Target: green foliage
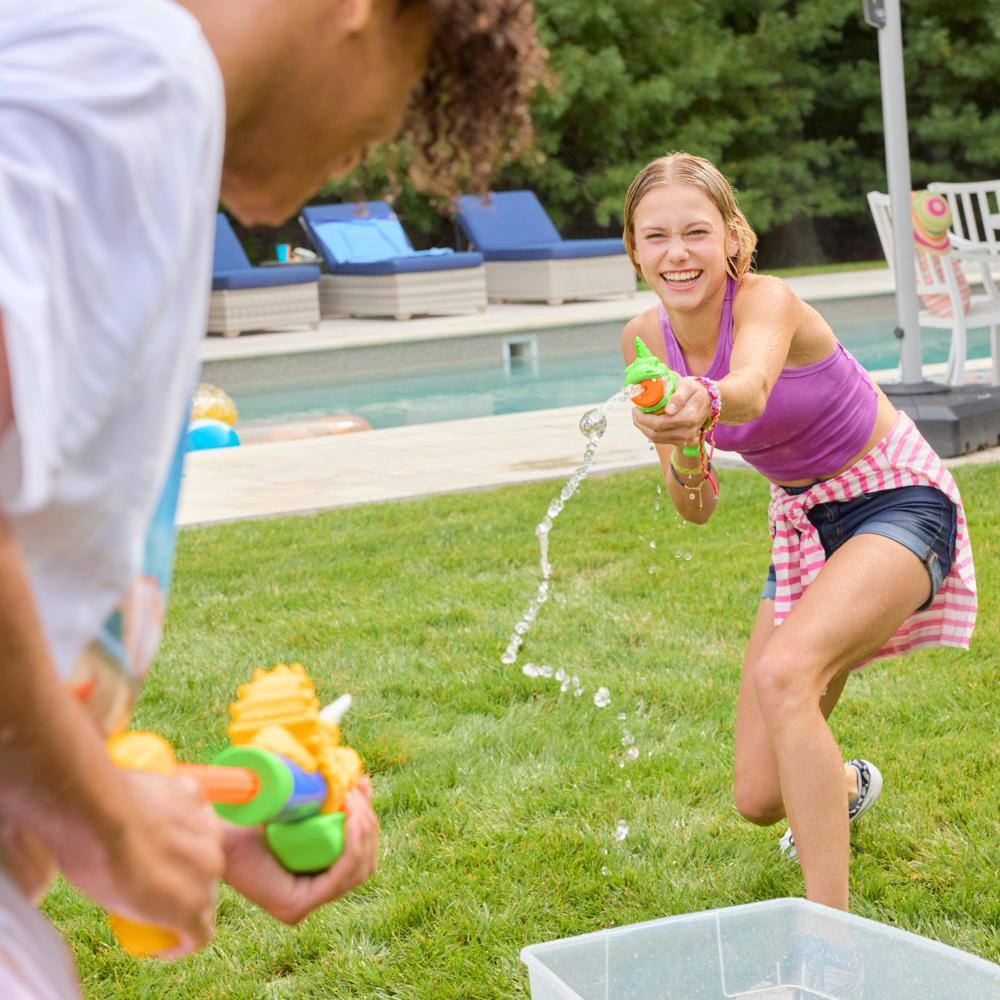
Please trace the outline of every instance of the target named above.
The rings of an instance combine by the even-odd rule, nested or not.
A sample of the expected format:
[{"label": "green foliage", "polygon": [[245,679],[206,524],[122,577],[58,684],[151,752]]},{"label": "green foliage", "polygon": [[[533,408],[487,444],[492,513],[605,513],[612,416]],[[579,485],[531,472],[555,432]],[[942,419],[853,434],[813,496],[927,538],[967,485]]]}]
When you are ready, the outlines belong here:
[{"label": "green foliage", "polygon": [[[877,247],[864,196],[868,190],[886,187],[876,32],[863,22],[860,0],[724,0],[710,5],[697,0],[536,0],[539,30],[550,51],[554,84],[535,98],[536,145],[520,162],[504,164],[493,185],[497,190],[531,186],[566,236],[617,233],[625,190],[639,167],[670,149],[682,149],[712,158],[737,185],[743,207],[762,239],[763,263],[794,264],[870,256]],[[909,0],[902,6],[913,181],[984,179],[1000,174],[1000,0],[972,0],[962,4]],[[364,178],[329,186],[324,195],[332,200],[391,192],[410,232],[421,242],[452,242],[452,227],[405,176],[405,151],[397,147],[375,159]],[[806,229],[790,241],[784,231]]]},{"label": "green foliage", "polygon": [[[545,482],[500,490],[359,507],[316,515],[183,531],[165,638],[134,723],[164,733],[185,760],[207,759],[225,743],[226,705],[254,667],[298,659],[308,667],[324,701],[348,690],[356,697],[344,729],[371,769],[382,832],[380,870],[370,883],[291,929],[282,926],[225,889],[216,940],[206,952],[174,965],[131,960],[113,945],[103,914],[62,882],[46,900],[46,911],[72,942],[87,997],[492,999],[528,994],[527,976],[516,956],[528,944],[662,916],[803,893],[801,872],[777,854],[779,828],[757,829],[740,819],[732,804],[733,719],[741,659],[768,560],[766,483],[754,473],[722,470],[722,499],[713,521],[699,529],[656,507],[656,472],[649,468],[587,480],[552,531],[553,590],[526,639],[522,659],[565,667],[587,687],[582,699],[499,661],[511,629],[538,585],[538,547],[532,530],[561,483]],[[852,678],[831,723],[846,754],[870,756],[887,776],[879,806],[853,830],[852,907],[855,912],[997,960],[1000,955],[995,846],[999,811],[992,719],[997,718],[1000,657],[1000,507],[996,464],[955,470],[969,513],[982,605],[972,652],[938,649],[873,665]],[[622,725],[636,738],[642,756],[620,769]],[[599,711],[591,700],[598,684],[611,689],[612,707]],[[620,844],[612,834],[621,817],[632,829]]]}]

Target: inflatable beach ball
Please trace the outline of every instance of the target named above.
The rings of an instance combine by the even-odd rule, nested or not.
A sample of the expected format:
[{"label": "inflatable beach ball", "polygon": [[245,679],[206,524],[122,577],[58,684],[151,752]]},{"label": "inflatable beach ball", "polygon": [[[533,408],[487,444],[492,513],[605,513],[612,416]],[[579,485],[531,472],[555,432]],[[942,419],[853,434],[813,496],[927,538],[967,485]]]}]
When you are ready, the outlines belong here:
[{"label": "inflatable beach ball", "polygon": [[241,443],[235,428],[220,420],[210,419],[198,419],[191,422],[188,427],[187,436],[187,451],[193,451],[237,446]]},{"label": "inflatable beach ball", "polygon": [[231,426],[235,426],[238,418],[238,411],[231,397],[223,389],[208,383],[200,383],[195,391],[192,403],[191,421],[206,419],[220,421]]}]

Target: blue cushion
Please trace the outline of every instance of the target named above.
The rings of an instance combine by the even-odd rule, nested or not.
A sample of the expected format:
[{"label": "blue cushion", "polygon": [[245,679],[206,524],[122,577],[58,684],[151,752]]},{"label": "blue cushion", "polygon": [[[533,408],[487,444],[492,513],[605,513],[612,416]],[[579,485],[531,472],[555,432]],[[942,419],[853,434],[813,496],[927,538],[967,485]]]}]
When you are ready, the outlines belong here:
[{"label": "blue cushion", "polygon": [[222,213],[217,214],[213,264],[213,272],[230,271],[252,267],[240,242],[233,231],[227,217]]},{"label": "blue cushion", "polygon": [[492,193],[484,198],[477,196],[464,196],[459,199],[458,222],[473,246],[480,250],[492,250],[506,247],[556,243],[560,240],[560,235],[533,192],[523,190]]},{"label": "blue cushion", "polygon": [[621,255],[625,254],[624,242],[619,238],[601,239],[566,240],[553,243],[511,247],[485,251],[484,256],[487,261],[516,261],[539,260],[572,259]]},{"label": "blue cushion", "polygon": [[[384,201],[359,203],[338,203],[307,206],[302,209],[300,220],[329,269],[352,260],[358,263],[411,253],[413,249],[391,207]],[[325,224],[359,224],[353,232],[340,233]],[[382,219],[384,228],[380,230],[372,223]],[[355,259],[353,253],[358,253],[360,259]]]},{"label": "blue cushion", "polygon": [[[416,253],[397,220],[371,218],[320,222],[312,227],[313,234],[336,263],[366,263],[396,257],[410,256]],[[429,255],[445,255],[449,250],[436,248],[422,253]]]},{"label": "blue cushion", "polygon": [[334,275],[387,275],[391,274],[463,269],[481,266],[483,262],[483,255],[477,252],[450,253],[445,255],[430,255],[414,252],[413,254],[401,257],[394,257],[371,262],[334,264],[330,269]]},{"label": "blue cushion", "polygon": [[298,265],[283,267],[253,267],[249,266],[232,270],[223,270],[213,273],[212,290],[228,290],[263,287],[273,287],[311,282],[317,282],[319,278],[319,268],[311,265]]}]

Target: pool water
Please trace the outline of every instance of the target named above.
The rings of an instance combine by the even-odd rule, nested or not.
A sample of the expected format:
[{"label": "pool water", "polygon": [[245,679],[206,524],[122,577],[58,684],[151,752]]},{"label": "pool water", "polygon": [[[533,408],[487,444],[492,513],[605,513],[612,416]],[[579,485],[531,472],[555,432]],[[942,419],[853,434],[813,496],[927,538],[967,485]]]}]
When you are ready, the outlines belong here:
[{"label": "pool water", "polygon": [[[587,327],[546,329],[535,334],[487,335],[204,364],[203,379],[229,391],[240,411],[241,424],[311,418],[333,414],[350,414],[365,419],[374,429],[593,403],[606,399],[621,387],[623,367],[619,347],[621,324],[602,324]],[[871,298],[840,300],[816,304],[846,347],[871,371],[893,369],[899,364],[899,343],[894,336],[894,301],[890,295]],[[951,331],[921,331],[924,363],[946,362]],[[979,329],[969,333],[969,358],[989,356],[988,329]]]}]

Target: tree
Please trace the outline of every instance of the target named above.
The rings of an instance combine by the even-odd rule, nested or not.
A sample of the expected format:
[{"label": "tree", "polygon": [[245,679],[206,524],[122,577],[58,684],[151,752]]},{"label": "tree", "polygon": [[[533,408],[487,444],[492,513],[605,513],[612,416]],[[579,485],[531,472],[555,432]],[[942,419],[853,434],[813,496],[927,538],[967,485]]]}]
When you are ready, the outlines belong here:
[{"label": "tree", "polygon": [[[876,32],[863,23],[860,0],[670,0],[535,0],[539,27],[551,54],[553,85],[534,99],[536,144],[520,161],[504,164],[493,188],[532,187],[565,235],[607,235],[620,231],[623,195],[636,171],[653,157],[675,148],[709,157],[734,181],[743,208],[760,234],[762,264],[805,263],[879,253],[864,193],[886,185]],[[932,0],[905,0],[903,22],[913,181],[919,187],[932,180],[983,179],[1000,175],[1000,0],[968,0],[960,6]],[[406,175],[406,149],[396,146],[371,161],[363,178],[327,188],[328,200],[391,194],[408,231],[421,242],[451,243],[453,235],[446,204],[422,198]]]}]

